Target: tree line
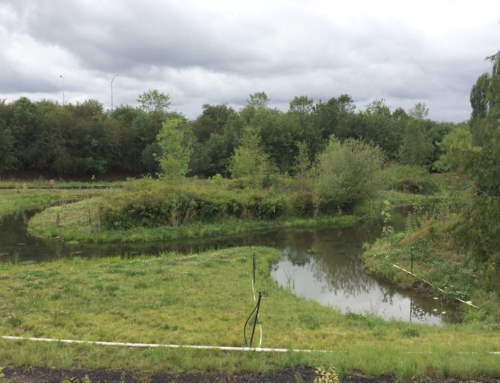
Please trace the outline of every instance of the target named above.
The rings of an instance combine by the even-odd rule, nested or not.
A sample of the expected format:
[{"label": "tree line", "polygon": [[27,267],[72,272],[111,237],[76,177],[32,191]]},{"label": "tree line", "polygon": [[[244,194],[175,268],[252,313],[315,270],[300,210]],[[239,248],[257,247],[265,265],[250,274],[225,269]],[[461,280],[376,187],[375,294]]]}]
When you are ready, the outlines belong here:
[{"label": "tree line", "polygon": [[[295,97],[290,103],[288,111],[284,112],[268,107],[270,100],[264,92],[252,94],[245,106],[238,111],[226,105],[203,105],[201,114],[193,121],[180,114],[169,110],[170,97],[154,89],[138,96],[138,106],[121,105],[112,111],[108,110],[97,100],[89,100],[79,103],[62,105],[56,101],[48,100],[35,101],[22,97],[12,102],[0,101],[0,176],[11,176],[24,173],[49,177],[72,177],[118,175],[126,176],[155,175],[161,170],[161,160],[174,148],[161,144],[170,139],[178,140],[189,160],[184,174],[204,178],[231,174],[232,159],[241,147],[248,144],[248,134],[258,134],[258,146],[278,173],[294,175],[297,171],[296,160],[302,144],[307,146],[307,155],[312,162],[325,149],[332,135],[341,142],[351,139],[361,140],[370,145],[379,146],[387,159],[406,164],[424,166],[430,169],[441,153],[439,144],[447,134],[455,128],[454,124],[433,121],[427,118],[429,110],[421,102],[408,111],[398,108],[392,112],[383,100],[374,101],[363,110],[356,111],[353,100],[348,94],[317,102],[306,96]],[[181,135],[161,136],[165,124],[175,128]]]}]

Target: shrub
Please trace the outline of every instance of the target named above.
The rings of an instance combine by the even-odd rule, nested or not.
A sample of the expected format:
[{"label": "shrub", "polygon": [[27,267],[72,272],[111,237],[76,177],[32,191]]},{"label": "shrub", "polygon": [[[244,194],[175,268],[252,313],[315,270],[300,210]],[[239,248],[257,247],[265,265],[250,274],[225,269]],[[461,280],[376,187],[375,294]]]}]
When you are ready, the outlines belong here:
[{"label": "shrub", "polygon": [[383,178],[387,186],[387,188],[408,193],[429,195],[438,191],[438,185],[432,179],[428,171],[422,167],[411,165],[395,165],[384,169]]},{"label": "shrub", "polygon": [[373,196],[381,185],[379,174],[384,160],[384,156],[382,150],[377,146],[373,146],[361,141],[349,139],[341,143],[332,135],[330,141],[324,152],[319,156],[318,171],[318,175],[316,185],[316,191],[321,198],[324,204],[328,206],[344,206],[351,207],[360,202]]}]

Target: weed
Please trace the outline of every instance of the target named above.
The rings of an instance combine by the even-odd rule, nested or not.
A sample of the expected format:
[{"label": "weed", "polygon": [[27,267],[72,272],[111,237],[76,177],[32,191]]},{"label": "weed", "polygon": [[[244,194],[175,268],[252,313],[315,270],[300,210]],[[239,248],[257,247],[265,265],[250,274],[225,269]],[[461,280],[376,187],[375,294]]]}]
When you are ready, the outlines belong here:
[{"label": "weed", "polygon": [[145,370],[147,371],[142,371],[142,372],[138,374],[134,377],[138,382],[143,383],[150,383],[152,382],[152,378],[153,372],[150,370]]},{"label": "weed", "polygon": [[60,382],[62,383],[91,383],[91,381],[87,374],[81,380],[77,378],[70,378],[67,376]]},{"label": "weed", "polygon": [[381,215],[383,219],[384,225],[383,229],[383,233],[386,238],[387,243],[389,242],[389,238],[390,236],[394,231],[394,230],[390,224],[391,217],[390,210],[390,202],[386,200],[384,202],[384,208],[381,213]]},{"label": "weed", "polygon": [[420,334],[420,332],[418,328],[416,327],[409,327],[405,329],[401,332],[401,333],[403,337],[418,337]]},{"label": "weed", "polygon": [[6,322],[14,327],[17,327],[23,323],[23,322],[22,318],[13,313],[8,313],[7,316]]},{"label": "weed", "polygon": [[339,383],[340,381],[338,374],[335,368],[336,367],[331,366],[327,367],[319,366],[315,368],[315,376],[314,383]]},{"label": "weed", "polygon": [[45,303],[45,305],[51,316],[53,325],[55,326],[57,322],[57,320],[59,316],[63,311],[62,312],[63,303],[60,299],[60,293],[56,293],[52,296],[56,296],[59,295],[59,298],[53,299],[52,298],[47,300],[46,298]]},{"label": "weed", "polygon": [[295,270],[292,271],[284,270],[285,275],[286,279],[287,288],[290,292],[291,291],[295,290],[295,279],[294,274],[295,276]]},{"label": "weed", "polygon": [[321,322],[319,318],[316,315],[312,314],[300,314],[298,317],[298,321],[302,324],[307,328],[311,330],[315,330],[320,328]]},{"label": "weed", "polygon": [[356,313],[348,311],[345,315],[346,318],[354,320],[366,320],[366,317],[361,314]]}]

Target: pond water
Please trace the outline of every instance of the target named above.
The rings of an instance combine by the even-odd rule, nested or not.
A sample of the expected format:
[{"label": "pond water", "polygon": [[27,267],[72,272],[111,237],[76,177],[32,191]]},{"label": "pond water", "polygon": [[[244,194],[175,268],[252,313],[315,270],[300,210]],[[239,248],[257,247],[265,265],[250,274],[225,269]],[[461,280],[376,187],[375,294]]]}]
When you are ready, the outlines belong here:
[{"label": "pond water", "polygon": [[[184,253],[195,253],[200,251],[237,246],[267,246],[284,250],[285,257],[273,267],[272,276],[282,286],[307,299],[316,299],[319,303],[338,308],[344,312],[369,313],[389,319],[394,319],[431,324],[439,324],[456,321],[457,308],[452,305],[445,305],[438,301],[426,298],[413,292],[399,289],[364,273],[362,266],[362,243],[367,242],[372,243],[382,232],[382,222],[375,220],[363,220],[354,228],[320,228],[312,230],[298,229],[277,229],[269,231],[248,233],[242,236],[237,236],[150,243],[124,243],[102,244],[85,243],[73,244],[57,239],[42,239],[28,234],[26,230],[28,220],[32,213],[19,216],[9,216],[0,222],[0,262],[15,260],[24,263],[30,263],[48,261],[59,258],[78,257],[85,258],[142,254],[156,255],[165,251],[172,251]],[[397,209],[391,212],[391,224],[397,230],[403,230],[407,209]]]}]

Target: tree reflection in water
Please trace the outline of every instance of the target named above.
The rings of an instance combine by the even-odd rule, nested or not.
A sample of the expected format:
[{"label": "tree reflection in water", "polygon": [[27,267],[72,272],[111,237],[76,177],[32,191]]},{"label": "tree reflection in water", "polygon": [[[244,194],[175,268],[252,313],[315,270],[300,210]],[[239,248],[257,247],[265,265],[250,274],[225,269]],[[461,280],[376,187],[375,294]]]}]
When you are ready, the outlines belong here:
[{"label": "tree reflection in water", "polygon": [[[378,280],[366,274],[362,266],[362,244],[374,239],[376,233],[380,234],[382,230],[381,224],[373,221],[361,223],[356,228],[324,229],[308,232],[285,232],[281,234],[287,237],[283,239],[286,244],[284,260],[275,266],[272,275],[285,289],[287,285],[285,273],[289,278],[293,274],[294,292],[298,295],[309,299],[314,298],[320,303],[335,306],[345,311],[374,314],[390,319],[396,319],[433,324],[439,324],[445,321],[453,321],[453,315],[441,315],[440,303],[408,291],[402,291],[393,286]],[[456,312],[455,308],[447,306],[446,313]],[[398,222],[400,230],[404,225],[404,218]]]}]

